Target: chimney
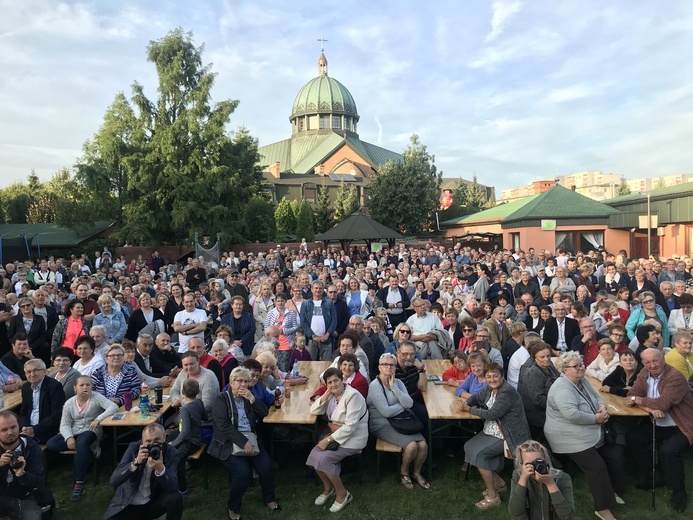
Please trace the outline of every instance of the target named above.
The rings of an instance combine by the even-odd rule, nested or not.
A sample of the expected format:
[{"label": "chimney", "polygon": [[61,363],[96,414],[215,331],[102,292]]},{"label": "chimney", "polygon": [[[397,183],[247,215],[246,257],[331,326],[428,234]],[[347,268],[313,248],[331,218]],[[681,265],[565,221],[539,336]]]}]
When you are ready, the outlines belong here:
[{"label": "chimney", "polygon": [[315,167],[314,170],[315,175],[324,176],[325,174],[325,168],[323,164],[320,165]]},{"label": "chimney", "polygon": [[280,162],[276,162],[272,164],[271,164],[269,168],[270,173],[274,178],[279,179],[281,178],[280,166]]}]

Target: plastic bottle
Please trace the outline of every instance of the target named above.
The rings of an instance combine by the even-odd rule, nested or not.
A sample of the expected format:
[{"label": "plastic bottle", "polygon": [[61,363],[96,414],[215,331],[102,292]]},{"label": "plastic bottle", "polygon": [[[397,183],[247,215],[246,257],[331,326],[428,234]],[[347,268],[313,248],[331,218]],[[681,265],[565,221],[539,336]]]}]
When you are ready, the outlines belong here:
[{"label": "plastic bottle", "polygon": [[145,379],[143,378],[142,382],[140,398],[140,412],[142,417],[149,417],[149,388],[147,383]]},{"label": "plastic bottle", "polygon": [[298,360],[294,361],[292,373],[293,377],[296,378],[300,377],[300,373]]},{"label": "plastic bottle", "polygon": [[277,409],[281,408],[281,403],[279,402],[282,394],[281,390],[278,388],[276,388],[274,393],[275,399],[274,405]]}]

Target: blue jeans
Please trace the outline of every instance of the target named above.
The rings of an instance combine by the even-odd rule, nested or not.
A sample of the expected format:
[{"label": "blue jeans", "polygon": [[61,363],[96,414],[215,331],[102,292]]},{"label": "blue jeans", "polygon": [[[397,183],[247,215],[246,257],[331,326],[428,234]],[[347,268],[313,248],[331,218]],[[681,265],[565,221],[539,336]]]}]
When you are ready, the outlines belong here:
[{"label": "blue jeans", "polygon": [[[86,431],[79,434],[75,437],[76,447],[76,467],[75,480],[79,482],[84,482],[85,478],[91,458],[91,446],[97,439],[96,433],[90,431]],[[53,451],[65,451],[69,450],[66,442],[62,435],[59,434],[49,439],[46,445],[47,449]]]},{"label": "blue jeans", "polygon": [[250,457],[238,457],[230,455],[227,460],[221,460],[222,463],[229,473],[230,489],[227,507],[232,511],[236,513],[240,513],[243,495],[252,482],[253,479],[252,474],[253,469],[257,472],[262,490],[263,500],[265,504],[275,501],[275,491],[274,478],[271,458],[265,449],[260,445],[260,454]]}]

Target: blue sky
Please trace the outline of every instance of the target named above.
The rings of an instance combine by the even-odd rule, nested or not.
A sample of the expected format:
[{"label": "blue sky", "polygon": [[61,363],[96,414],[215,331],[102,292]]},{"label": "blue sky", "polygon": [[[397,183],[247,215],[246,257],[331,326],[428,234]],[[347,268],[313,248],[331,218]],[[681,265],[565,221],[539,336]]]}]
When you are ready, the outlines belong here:
[{"label": "blue sky", "polygon": [[143,84],[150,99],[156,97],[154,67],[146,61],[146,45],[179,26],[194,33],[196,44],[206,44],[203,59],[218,74],[213,92],[215,100],[240,99],[229,130],[245,125],[263,146],[290,136],[289,116],[293,100],[300,87],[317,74],[318,38],[324,34],[330,75],[345,84],[354,97],[360,116],[359,137],[401,153],[413,133],[417,133],[447,177],[478,175],[479,181],[502,190],[544,177],[596,169],[634,177],[693,173],[693,1],[656,2],[640,0],[585,1],[455,0],[431,2],[389,1],[173,1],[65,2],[42,0],[0,0],[0,187],[25,178],[33,167],[43,180],[75,162],[85,141],[97,131],[105,111],[119,90],[130,96],[133,80]]}]

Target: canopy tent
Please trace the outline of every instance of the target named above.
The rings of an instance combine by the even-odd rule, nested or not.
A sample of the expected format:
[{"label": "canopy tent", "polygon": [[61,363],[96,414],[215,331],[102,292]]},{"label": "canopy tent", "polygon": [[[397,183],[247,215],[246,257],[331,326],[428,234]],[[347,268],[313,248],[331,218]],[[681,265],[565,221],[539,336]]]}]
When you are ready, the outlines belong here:
[{"label": "canopy tent", "polygon": [[316,236],[315,240],[324,242],[325,248],[330,241],[340,241],[343,250],[348,250],[352,241],[359,240],[365,241],[370,252],[372,241],[386,240],[390,248],[394,247],[395,241],[399,239],[404,239],[405,237],[399,233],[383,225],[360,212],[356,212],[339,224],[326,232]]}]

